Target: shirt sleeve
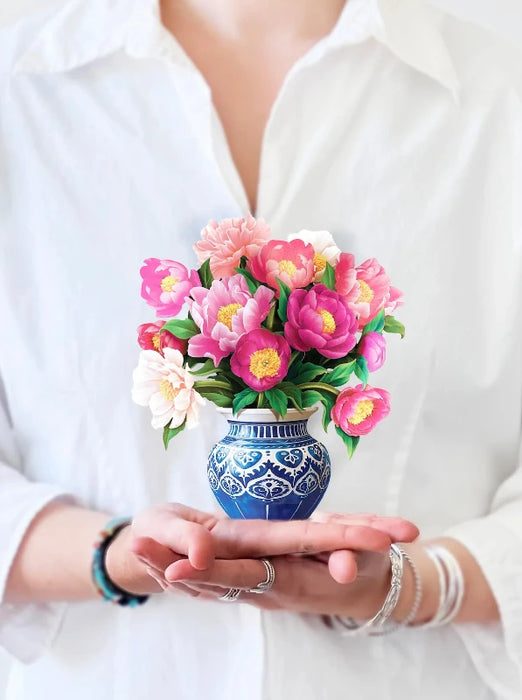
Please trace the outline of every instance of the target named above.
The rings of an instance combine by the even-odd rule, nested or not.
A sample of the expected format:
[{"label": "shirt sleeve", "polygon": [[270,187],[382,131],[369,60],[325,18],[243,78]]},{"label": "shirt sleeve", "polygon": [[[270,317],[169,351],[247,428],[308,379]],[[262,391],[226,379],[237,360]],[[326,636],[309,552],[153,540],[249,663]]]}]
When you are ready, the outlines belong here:
[{"label": "shirt sleeve", "polygon": [[70,499],[58,486],[40,483],[33,483],[24,478],[21,472],[21,461],[17,450],[9,415],[0,380],[0,540],[3,544],[0,548],[0,644],[7,652],[21,661],[27,663],[34,661],[46,648],[54,636],[59,624],[64,605],[39,603],[23,604],[9,604],[5,602],[5,589],[11,566],[25,534],[34,517],[48,504],[56,499]]},{"label": "shirt sleeve", "polygon": [[486,625],[460,624],[455,627],[483,679],[499,698],[519,699],[522,685],[522,463],[518,470],[498,489],[491,513],[485,517],[460,524],[449,529],[445,534],[458,540],[469,550],[478,563],[488,581],[499,607],[501,623]]}]

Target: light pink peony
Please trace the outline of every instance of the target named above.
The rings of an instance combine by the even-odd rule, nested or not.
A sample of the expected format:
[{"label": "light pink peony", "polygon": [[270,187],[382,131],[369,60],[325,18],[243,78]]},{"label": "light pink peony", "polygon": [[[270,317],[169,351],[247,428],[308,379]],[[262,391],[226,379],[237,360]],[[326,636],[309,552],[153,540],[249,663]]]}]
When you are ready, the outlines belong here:
[{"label": "light pink peony", "polygon": [[314,249],[314,282],[319,282],[322,278],[327,262],[335,269],[339,259],[341,251],[337,246],[331,233],[325,230],[313,231],[303,229],[297,233],[293,233],[288,236],[288,241],[299,239],[306,243],[311,244]]},{"label": "light pink peony", "polygon": [[354,255],[342,253],[335,271],[336,277],[336,289],[346,300],[359,319],[359,328],[361,328],[374,318],[384,306],[389,297],[390,291],[390,280],[384,269],[375,258],[368,259],[359,266],[354,267]]},{"label": "light pink peony", "polygon": [[322,284],[318,284],[308,291],[301,289],[296,290],[291,293],[288,300],[287,311],[288,320],[284,329],[285,337],[293,348],[304,353],[314,348],[322,355],[329,358],[336,359],[346,356],[356,344],[356,333],[358,329],[357,319],[342,296],[336,292],[328,289]]},{"label": "light pink peony", "polygon": [[140,354],[138,367],[133,371],[133,381],[132,398],[137,404],[150,407],[152,414],[152,427],[158,429],[170,424],[171,428],[180,427],[186,420],[186,427],[190,429],[198,425],[199,407],[205,403],[203,398],[193,389],[194,379],[193,375],[183,367],[183,355],[177,350],[166,347],[164,351],[164,356],[153,350],[144,350]]},{"label": "light pink peony", "polygon": [[231,277],[213,281],[210,290],[200,287],[193,288],[189,304],[190,312],[201,333],[190,338],[188,352],[192,357],[211,357],[217,367],[222,359],[233,352],[240,337],[248,332],[259,328],[268,315],[274,295],[273,290],[263,286],[259,287],[254,295],[250,293],[246,280],[242,275],[236,274]]},{"label": "light pink peony", "polygon": [[358,352],[366,359],[368,370],[372,372],[376,371],[382,367],[386,359],[386,339],[379,332],[369,332],[362,338],[358,346]]},{"label": "light pink peony", "polygon": [[153,323],[145,323],[140,325],[137,330],[138,334],[138,343],[141,348],[145,350],[154,350],[161,353],[166,346],[178,350],[184,355],[187,350],[187,341],[179,339],[171,333],[167,331],[160,333],[161,329],[165,324],[165,321],[161,320]]},{"label": "light pink peony", "polygon": [[401,290],[391,286],[387,297],[385,301],[385,315],[393,314],[396,308],[403,305],[403,296]]},{"label": "light pink peony", "polygon": [[260,392],[270,389],[283,380],[287,373],[291,354],[291,350],[286,340],[281,336],[264,329],[252,330],[240,338],[235,351],[231,358],[231,369],[237,376],[241,377],[246,384],[255,391]]},{"label": "light pink peony", "polygon": [[361,384],[354,387],[350,387],[341,391],[331,412],[333,423],[347,434],[354,437],[365,435],[372,431],[378,422],[385,418],[390,413],[390,396],[388,392],[382,389],[374,388],[367,386],[365,390]]},{"label": "light pink peony", "polygon": [[219,279],[235,275],[235,268],[239,267],[242,256],[252,257],[257,254],[264,244],[270,239],[271,231],[263,219],[256,219],[249,214],[245,218],[237,218],[223,219],[220,223],[212,219],[202,231],[201,240],[193,246],[200,264],[210,258],[210,267],[214,278]]},{"label": "light pink peony", "polygon": [[290,242],[278,240],[269,241],[259,252],[256,256],[250,259],[250,270],[254,277],[261,282],[267,284],[277,290],[275,295],[279,296],[277,278],[283,282],[292,290],[306,286],[312,281],[314,274],[314,247],[310,244],[306,244],[300,240],[296,239]]},{"label": "light pink peony", "polygon": [[151,306],[156,309],[156,316],[169,319],[176,316],[182,308],[186,298],[194,286],[201,284],[198,273],[193,270],[189,271],[183,264],[169,260],[162,260],[155,258],[148,258],[140,271],[143,280],[141,291],[141,296]]}]

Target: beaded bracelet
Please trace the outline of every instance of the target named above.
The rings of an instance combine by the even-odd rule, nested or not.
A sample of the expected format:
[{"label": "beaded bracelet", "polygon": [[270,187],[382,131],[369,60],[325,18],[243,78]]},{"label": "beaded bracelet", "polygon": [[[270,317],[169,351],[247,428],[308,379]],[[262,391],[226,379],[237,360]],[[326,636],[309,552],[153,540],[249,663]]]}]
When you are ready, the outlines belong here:
[{"label": "beaded bracelet", "polygon": [[106,565],[105,561],[108,548],[115,538],[123,529],[129,525],[131,521],[127,518],[117,518],[110,521],[99,534],[98,539],[94,545],[94,549],[91,569],[92,579],[95,587],[101,597],[105,600],[121,606],[135,607],[146,602],[149,596],[145,595],[136,595],[122,589],[112,581],[106,569]]}]

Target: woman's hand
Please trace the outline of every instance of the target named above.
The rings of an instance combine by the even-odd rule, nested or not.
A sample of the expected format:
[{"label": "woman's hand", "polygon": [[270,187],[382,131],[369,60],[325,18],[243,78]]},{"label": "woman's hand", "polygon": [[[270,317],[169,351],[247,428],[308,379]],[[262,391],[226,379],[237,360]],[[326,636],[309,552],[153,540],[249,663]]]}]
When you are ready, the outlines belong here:
[{"label": "woman's hand", "polygon": [[[197,583],[204,581],[213,586],[221,575],[223,566],[227,568],[227,577],[234,578],[236,572],[259,571],[265,567],[256,559],[263,557],[282,557],[288,566],[299,564],[312,564],[316,571],[326,571],[326,575],[342,583],[353,581],[357,574],[357,561],[352,551],[387,552],[392,541],[413,539],[419,533],[414,526],[400,519],[376,518],[372,516],[354,516],[347,522],[292,521],[288,522],[256,520],[247,521],[221,518],[177,504],[166,504],[145,510],[135,518],[130,528],[125,529],[109,548],[106,563],[109,574],[116,584],[129,591],[137,593],[156,592],[167,586],[193,595],[200,594],[185,579],[190,580],[192,576],[201,576]],[[322,552],[333,552],[327,562],[286,560],[286,555],[318,554]],[[265,577],[259,574],[253,586]]]}]

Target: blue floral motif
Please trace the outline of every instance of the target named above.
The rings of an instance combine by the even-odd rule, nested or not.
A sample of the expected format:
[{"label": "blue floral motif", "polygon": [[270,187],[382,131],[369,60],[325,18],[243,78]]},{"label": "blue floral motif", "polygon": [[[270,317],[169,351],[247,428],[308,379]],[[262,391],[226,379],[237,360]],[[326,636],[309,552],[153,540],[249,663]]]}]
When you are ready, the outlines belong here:
[{"label": "blue floral motif", "polygon": [[294,421],[263,423],[238,421],[229,418],[229,433],[215,445],[209,456],[208,465],[208,475],[210,486],[223,509],[231,518],[255,518],[287,520],[308,518],[321,500],[329,483],[331,471],[330,459],[325,447],[308,433],[307,420],[300,417]]}]

